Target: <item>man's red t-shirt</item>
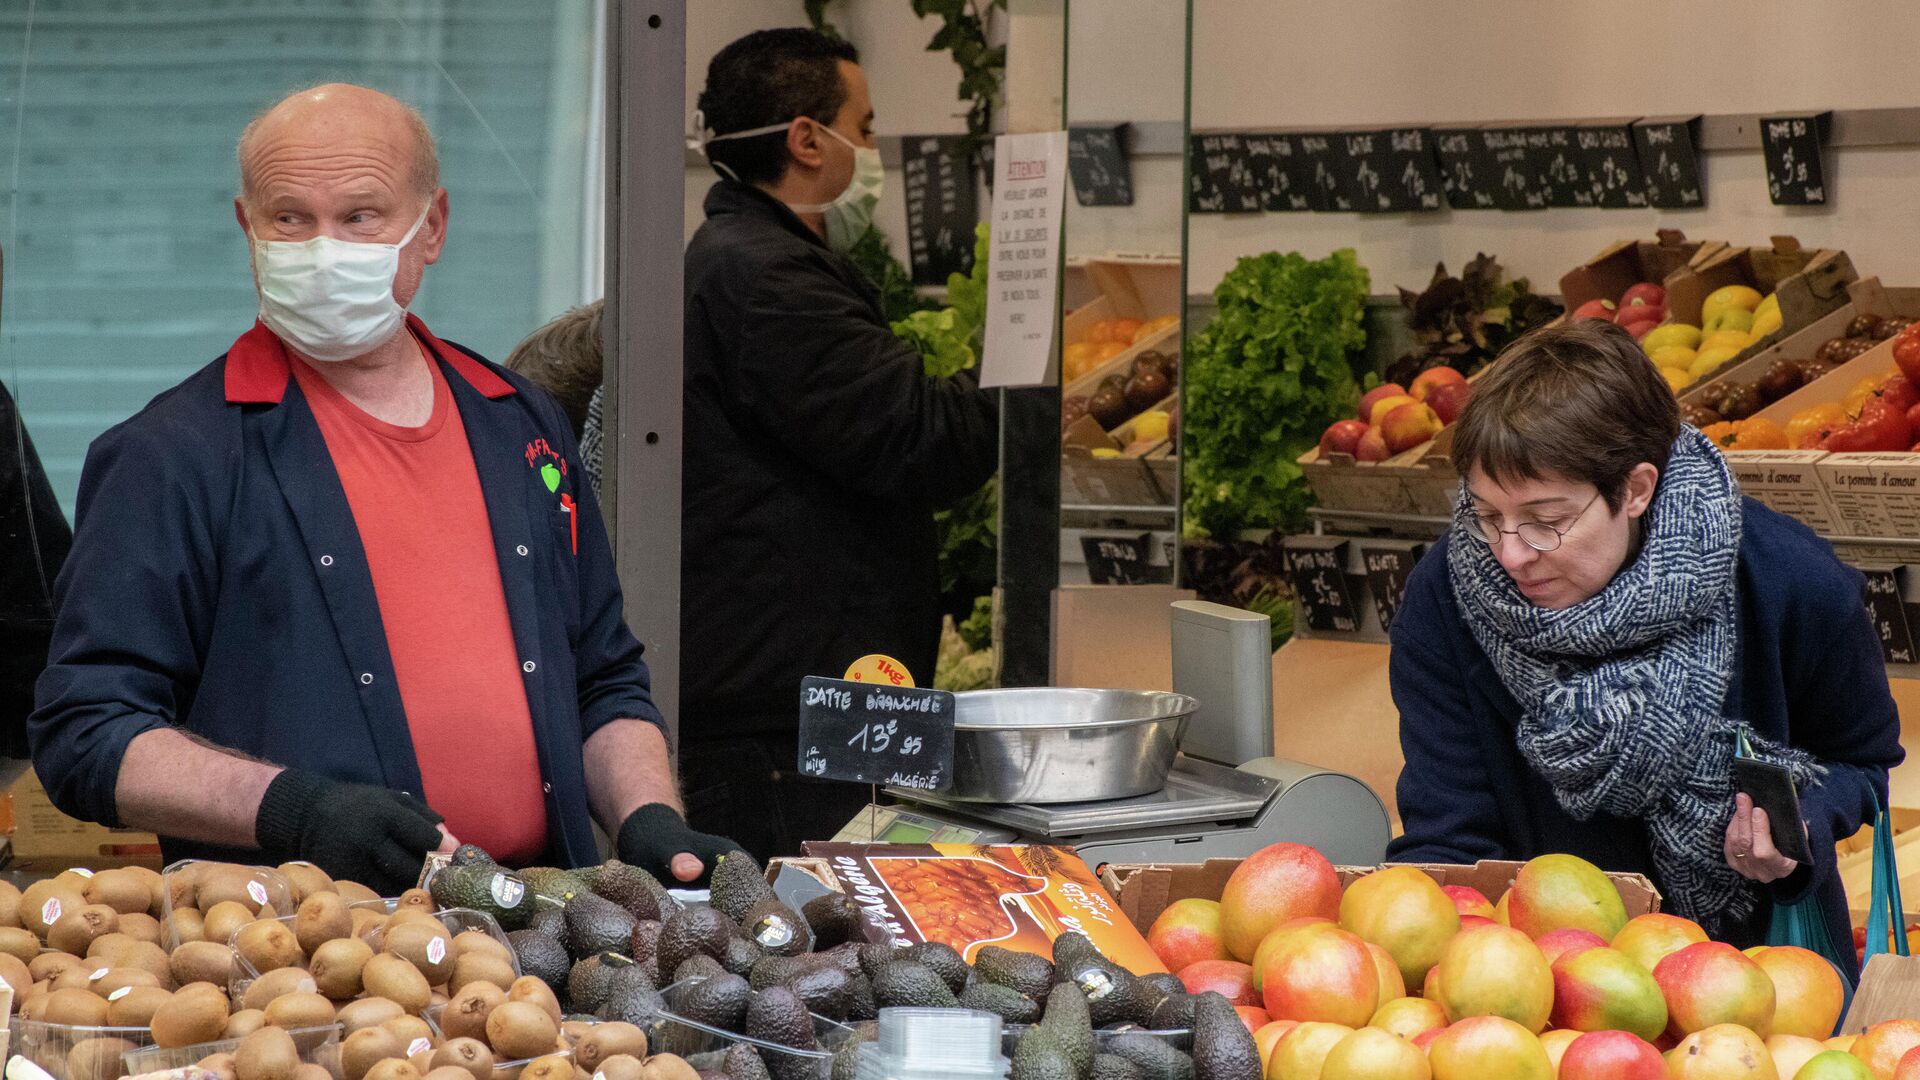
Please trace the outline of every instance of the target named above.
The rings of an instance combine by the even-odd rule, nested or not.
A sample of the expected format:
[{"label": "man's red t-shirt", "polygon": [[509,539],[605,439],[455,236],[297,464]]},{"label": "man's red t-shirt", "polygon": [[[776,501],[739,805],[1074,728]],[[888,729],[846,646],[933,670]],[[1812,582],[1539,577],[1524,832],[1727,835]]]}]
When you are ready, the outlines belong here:
[{"label": "man's red t-shirt", "polygon": [[447,830],[461,842],[477,844],[502,862],[536,860],[547,847],[546,810],[530,714],[509,618],[486,505],[461,417],[440,367],[422,357],[435,384],[432,414],[424,426],[408,428],[382,422],[347,400],[304,361],[293,357],[293,372],[315,415],[347,497],[365,551],[428,804],[445,817]]}]

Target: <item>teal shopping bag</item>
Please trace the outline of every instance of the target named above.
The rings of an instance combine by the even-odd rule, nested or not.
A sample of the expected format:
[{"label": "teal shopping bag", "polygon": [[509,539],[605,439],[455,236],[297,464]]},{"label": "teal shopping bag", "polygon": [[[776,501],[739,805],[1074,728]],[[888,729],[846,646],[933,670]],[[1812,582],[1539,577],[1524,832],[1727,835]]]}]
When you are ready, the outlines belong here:
[{"label": "teal shopping bag", "polygon": [[1817,891],[1792,904],[1774,904],[1767,934],[1767,944],[1799,946],[1823,956],[1842,973],[1845,998],[1841,1012],[1843,1018],[1850,1008],[1855,985],[1866,958],[1886,951],[1903,957],[1909,954],[1897,864],[1895,860],[1890,816],[1885,808],[1879,805],[1876,797],[1871,895],[1864,956],[1857,958],[1843,943],[1833,942]]}]

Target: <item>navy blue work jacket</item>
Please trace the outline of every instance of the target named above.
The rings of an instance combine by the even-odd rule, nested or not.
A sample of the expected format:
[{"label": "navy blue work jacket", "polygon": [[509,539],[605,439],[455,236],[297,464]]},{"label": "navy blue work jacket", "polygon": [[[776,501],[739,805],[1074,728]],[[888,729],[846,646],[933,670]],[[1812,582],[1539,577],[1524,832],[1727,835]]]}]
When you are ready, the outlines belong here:
[{"label": "navy blue work jacket", "polygon": [[[258,323],[222,357],[99,438],[89,451],[79,494],[75,546],[56,584],[56,628],[29,729],[36,769],[56,806],[79,818],[118,825],[114,791],[125,748],[138,734],[168,725],[271,762],[417,794],[423,789],[367,561],[341,481],[280,339]],[[660,724],[640,646],[626,626],[610,547],[565,414],[550,396],[520,377],[435,337],[411,315],[407,326],[440,365],[462,418],[484,496],[534,731],[549,820],[549,858],[564,866],[597,863],[582,756],[583,742],[604,724],[627,717]],[[247,858],[246,853],[162,837],[166,857]],[[542,474],[549,464],[563,473],[555,491]]]}]

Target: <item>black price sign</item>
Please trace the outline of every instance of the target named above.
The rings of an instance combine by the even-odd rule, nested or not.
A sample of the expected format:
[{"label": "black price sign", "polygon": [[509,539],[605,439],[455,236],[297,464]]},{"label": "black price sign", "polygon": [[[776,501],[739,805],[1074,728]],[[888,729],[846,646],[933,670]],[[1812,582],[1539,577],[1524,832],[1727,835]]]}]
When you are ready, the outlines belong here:
[{"label": "black price sign", "polygon": [[1374,606],[1383,630],[1389,630],[1403,598],[1412,569],[1426,549],[1426,545],[1417,543],[1390,547],[1362,546],[1361,553]]},{"label": "black price sign", "polygon": [[1347,132],[1340,135],[1348,162],[1346,194],[1355,210],[1373,213],[1410,212],[1441,209],[1443,181],[1426,130],[1419,128],[1401,128],[1376,131]]},{"label": "black price sign", "polygon": [[1528,130],[1528,150],[1535,166],[1539,193],[1544,195],[1547,207],[1568,208],[1580,205],[1576,198],[1584,180],[1576,128],[1569,126],[1547,126]]},{"label": "black price sign", "polygon": [[943,285],[951,274],[967,274],[971,269],[975,240],[975,227],[979,217],[972,163],[967,154],[964,136],[903,136],[901,143],[909,247],[913,283],[921,285]]},{"label": "black price sign", "polygon": [[943,791],[951,785],[954,742],[954,696],[949,692],[807,676],[801,683],[798,771],[805,776],[933,791]]},{"label": "black price sign", "polygon": [[1662,209],[1683,209],[1705,206],[1704,189],[1697,147],[1696,129],[1698,116],[1690,117],[1650,118],[1636,121],[1632,127],[1637,155],[1645,182],[1649,206]]},{"label": "black price sign", "polygon": [[1350,211],[1355,209],[1347,179],[1346,142],[1336,133],[1302,133],[1294,136],[1308,176],[1310,196],[1314,210],[1331,211]]},{"label": "black price sign", "polygon": [[1262,209],[1262,195],[1245,147],[1243,136],[1236,134],[1212,134],[1191,136],[1191,159],[1192,187],[1190,194],[1190,211],[1196,213],[1240,213],[1257,212]]},{"label": "black price sign", "polygon": [[1132,206],[1134,199],[1131,183],[1130,164],[1124,149],[1125,124],[1095,127],[1069,127],[1068,132],[1069,170],[1078,203],[1083,206]]},{"label": "black price sign", "polygon": [[1547,195],[1540,182],[1535,157],[1529,146],[1528,129],[1511,127],[1482,129],[1479,134],[1485,157],[1490,160],[1493,192],[1498,208],[1505,210],[1544,209],[1547,205]]},{"label": "black price sign", "polygon": [[1903,588],[1906,566],[1885,568],[1861,568],[1865,579],[1865,602],[1881,640],[1885,662],[1892,664],[1911,664],[1916,662],[1915,647],[1906,613]]},{"label": "black price sign", "polygon": [[1171,581],[1171,565],[1152,565],[1153,542],[1151,534],[1143,533],[1136,536],[1083,535],[1081,541],[1091,583],[1098,585],[1126,585],[1167,583]]},{"label": "black price sign", "polygon": [[1288,572],[1306,614],[1308,626],[1317,631],[1350,633],[1358,630],[1359,620],[1356,607],[1346,581],[1345,568],[1349,541],[1334,537],[1301,536],[1289,538],[1284,545]]},{"label": "black price sign", "polygon": [[1434,129],[1431,133],[1443,180],[1443,192],[1449,206],[1455,209],[1497,209],[1498,201],[1487,184],[1492,175],[1490,158],[1485,155],[1477,130],[1461,128]]},{"label": "black price sign", "polygon": [[1831,113],[1761,118],[1760,125],[1770,198],[1773,205],[1824,205],[1827,201],[1822,154]]},{"label": "black price sign", "polygon": [[1260,186],[1263,209],[1270,211],[1305,211],[1313,209],[1311,166],[1300,153],[1296,137],[1287,134],[1244,135],[1244,143],[1255,179]]},{"label": "black price sign", "polygon": [[1575,205],[1612,209],[1644,207],[1648,205],[1644,181],[1641,175],[1632,129],[1624,123],[1582,125],[1575,132],[1583,183],[1574,193]]}]

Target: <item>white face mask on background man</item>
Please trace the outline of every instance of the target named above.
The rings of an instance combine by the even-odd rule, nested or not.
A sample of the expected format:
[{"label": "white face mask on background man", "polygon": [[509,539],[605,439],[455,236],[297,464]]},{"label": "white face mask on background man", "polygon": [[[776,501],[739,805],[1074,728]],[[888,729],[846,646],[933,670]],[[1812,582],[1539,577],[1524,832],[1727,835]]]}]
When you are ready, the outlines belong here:
[{"label": "white face mask on background man", "polygon": [[262,322],[292,348],[317,361],[339,362],[372,352],[400,329],[406,312],[392,294],[401,252],[420,231],[432,202],[398,243],[349,242],[320,234],[304,241],[253,240],[253,256]]},{"label": "white face mask on background man", "polygon": [[[816,126],[850,149],[854,155],[854,171],[848,186],[833,201],[816,204],[787,204],[797,213],[819,213],[824,216],[827,233],[827,243],[834,251],[847,252],[871,227],[875,209],[884,189],[885,171],[881,155],[877,149],[857,145],[829,126],[816,122]],[[790,122],[721,135],[705,135],[699,144],[701,149],[715,142],[753,137],[787,130]],[[723,163],[709,160],[715,169],[737,181],[738,177]],[[696,128],[704,128],[704,121],[696,115]]]}]

